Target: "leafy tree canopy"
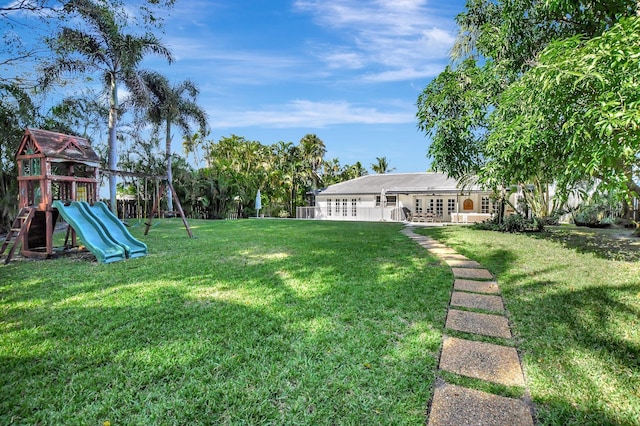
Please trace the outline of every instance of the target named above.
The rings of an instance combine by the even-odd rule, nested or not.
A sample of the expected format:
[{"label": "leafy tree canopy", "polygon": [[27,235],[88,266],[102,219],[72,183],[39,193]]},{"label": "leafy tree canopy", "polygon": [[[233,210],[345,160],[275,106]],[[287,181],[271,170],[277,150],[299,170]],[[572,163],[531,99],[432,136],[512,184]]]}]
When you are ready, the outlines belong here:
[{"label": "leafy tree canopy", "polygon": [[584,179],[594,179],[606,190],[622,189],[640,195],[636,182],[640,149],[640,17],[624,18],[600,36],[589,39],[577,36],[551,43],[540,55],[537,65],[502,93],[498,107],[492,117],[492,132],[486,147],[491,160],[486,166],[484,175],[496,177],[500,180],[513,179],[523,181],[540,173],[558,181],[560,188],[571,188]]},{"label": "leafy tree canopy", "polygon": [[433,167],[457,178],[478,173],[483,181],[495,187],[530,182],[559,182],[564,189],[586,178],[598,179],[609,188],[634,190],[633,172],[638,155],[637,136],[637,101],[638,31],[634,16],[638,7],[635,0],[597,0],[591,1],[549,0],[545,2],[532,2],[528,0],[467,0],[466,8],[457,18],[460,30],[452,52],[452,63],[427,86],[418,99],[418,125],[432,140],[428,153],[433,159]]}]

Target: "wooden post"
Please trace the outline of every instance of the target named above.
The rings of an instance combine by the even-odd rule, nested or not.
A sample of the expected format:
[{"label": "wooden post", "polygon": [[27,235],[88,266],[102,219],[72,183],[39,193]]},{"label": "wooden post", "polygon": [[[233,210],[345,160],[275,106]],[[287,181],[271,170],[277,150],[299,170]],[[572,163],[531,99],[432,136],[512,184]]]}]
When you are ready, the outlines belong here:
[{"label": "wooden post", "polygon": [[156,192],[157,195],[155,200],[154,205],[149,215],[144,234],[146,236],[148,233],[152,224],[152,220],[157,210],[158,210],[160,201],[162,196],[164,192],[164,187],[163,185],[162,190],[156,186],[157,191]]},{"label": "wooden post", "polygon": [[[190,238],[193,238],[193,234],[188,224],[178,197],[172,184],[167,181],[167,185],[169,189],[172,193],[174,201],[175,202],[181,217],[186,230]],[[164,194],[166,189],[165,185],[163,185],[155,202],[152,210],[149,216],[148,222],[146,224],[144,235],[147,235],[152,225],[152,220],[155,214],[159,209],[160,200]]]},{"label": "wooden post", "polygon": [[173,196],[173,200],[178,208],[178,210],[181,216],[184,225],[190,238],[194,238],[191,230],[185,217],[181,204],[173,186],[171,182],[167,180],[167,183],[171,191]]}]

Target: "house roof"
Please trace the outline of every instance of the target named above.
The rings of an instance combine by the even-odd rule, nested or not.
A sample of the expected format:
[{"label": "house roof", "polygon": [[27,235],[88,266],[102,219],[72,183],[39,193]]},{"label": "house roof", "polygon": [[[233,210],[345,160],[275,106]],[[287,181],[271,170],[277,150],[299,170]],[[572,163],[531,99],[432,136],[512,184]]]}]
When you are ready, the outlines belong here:
[{"label": "house roof", "polygon": [[26,129],[16,156],[35,154],[41,154],[48,158],[57,158],[90,164],[95,166],[99,165],[100,159],[87,140],[83,138],[45,130],[35,129]]},{"label": "house roof", "polygon": [[484,192],[485,190],[478,185],[465,186],[462,190],[455,179],[449,178],[445,173],[431,172],[417,173],[379,174],[368,175],[330,186],[323,190],[318,195],[322,196],[345,195],[372,194],[380,194],[384,190],[386,194],[428,194]]}]

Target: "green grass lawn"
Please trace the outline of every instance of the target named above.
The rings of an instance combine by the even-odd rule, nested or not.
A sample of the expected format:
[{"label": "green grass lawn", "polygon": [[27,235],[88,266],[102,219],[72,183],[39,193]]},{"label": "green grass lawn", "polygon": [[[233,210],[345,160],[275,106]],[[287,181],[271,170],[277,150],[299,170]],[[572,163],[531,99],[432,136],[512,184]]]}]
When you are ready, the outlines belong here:
[{"label": "green grass lawn", "polygon": [[[103,266],[85,255],[42,261],[19,260],[0,266],[0,424],[80,424],[84,425],[173,424],[423,424],[433,382],[452,281],[451,271],[399,232],[401,225],[280,220],[190,221],[196,238],[189,240],[179,219],[170,219],[153,228],[147,237],[141,237],[143,227],[133,228],[134,234],[150,246],[149,256]],[[630,357],[636,334],[627,337],[627,349],[613,352]],[[605,353],[614,342],[622,342],[619,329],[616,338],[602,343]],[[627,386],[638,376],[629,376],[622,385]],[[616,364],[631,366],[631,361],[619,359]],[[629,310],[619,320],[632,316]]]},{"label": "green grass lawn", "polygon": [[640,247],[636,241],[618,238],[613,231],[592,231],[567,227],[553,228],[546,234],[513,235],[458,227],[446,227],[416,231],[434,237],[484,265],[497,276],[520,354],[528,387],[536,407],[538,423],[548,425],[640,425],[640,263]]}]

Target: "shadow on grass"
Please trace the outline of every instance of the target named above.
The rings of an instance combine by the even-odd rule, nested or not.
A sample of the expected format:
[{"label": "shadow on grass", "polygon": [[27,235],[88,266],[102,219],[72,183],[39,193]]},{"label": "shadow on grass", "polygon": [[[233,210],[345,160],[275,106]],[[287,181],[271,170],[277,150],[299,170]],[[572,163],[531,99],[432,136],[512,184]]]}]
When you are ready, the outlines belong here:
[{"label": "shadow on grass", "polygon": [[[627,261],[631,262],[640,261],[640,238],[632,236],[633,231],[625,228],[606,228],[602,229],[583,227],[578,227],[571,225],[564,225],[560,226],[547,226],[545,232],[534,232],[522,234],[534,239],[553,241],[568,249],[574,250],[579,253],[590,253],[602,259]],[[441,228],[430,228],[424,232],[437,239],[442,240],[447,239],[450,231],[445,227]],[[472,227],[465,232],[477,232]],[[459,247],[462,252],[465,247]]]},{"label": "shadow on grass", "polygon": [[[520,345],[525,357],[525,362],[537,371],[535,380],[539,385],[533,396],[539,408],[539,419],[542,424],[556,424],[631,425],[636,424],[640,410],[640,346],[633,336],[620,331],[621,327],[631,330],[639,326],[640,310],[631,305],[621,302],[624,296],[638,294],[640,286],[634,283],[612,287],[602,286],[577,289],[569,289],[554,282],[537,282],[519,287],[520,298],[515,297],[510,300],[514,320],[524,338]],[[546,387],[554,390],[549,392]]]},{"label": "shadow on grass", "polygon": [[[419,228],[414,232],[429,236],[448,245],[459,253],[464,255],[480,263],[486,268],[490,270],[495,276],[501,275],[511,268],[511,265],[515,259],[515,255],[508,250],[489,247],[485,250],[474,250],[458,241],[451,242],[451,230],[446,227],[435,227],[431,228]],[[464,232],[474,232],[476,231],[468,227]]]},{"label": "shadow on grass", "polygon": [[545,239],[559,243],[566,248],[575,250],[580,253],[591,253],[601,258],[610,260],[635,261],[640,261],[640,238],[630,236],[633,231],[625,229],[600,229],[583,227],[567,226],[559,226],[555,227],[547,227],[546,231],[542,233],[535,233],[527,234],[532,238]]},{"label": "shadow on grass", "polygon": [[[632,265],[625,265],[624,270],[614,264],[587,257],[572,257],[570,261],[562,257],[562,250],[526,239],[553,240],[549,235],[511,235],[464,229],[430,229],[425,233],[448,244],[489,269],[496,275],[511,318],[534,401],[538,410],[538,419],[541,424],[584,425],[636,425],[640,414],[640,337],[637,331],[640,326],[640,282],[632,281],[638,270]],[[598,257],[611,258],[607,253],[626,251],[625,244],[613,239],[611,235],[589,234],[588,238],[578,235],[572,244],[563,244],[566,248],[583,253],[597,253]],[[607,238],[610,242],[600,247],[600,238]],[[591,269],[585,262],[594,263]]]},{"label": "shadow on grass", "polygon": [[[633,327],[640,317],[640,310],[620,301],[622,294],[634,295],[640,288],[640,284],[634,283],[609,288],[605,286],[576,289],[558,289],[557,283],[547,282],[531,284],[520,289],[530,296],[539,295],[526,305],[536,304],[536,309],[533,313],[538,316],[542,316],[544,320],[537,323],[538,331],[544,335],[550,326],[559,325],[560,336],[579,345],[584,349],[596,352],[603,360],[620,363],[633,370],[640,367],[640,346],[629,339],[623,339],[616,335],[617,327],[611,320],[623,321],[628,319]],[[547,292],[539,291],[544,287],[554,287],[559,291]]]},{"label": "shadow on grass", "polygon": [[90,423],[149,424],[246,423],[251,424],[412,423],[422,419],[434,375],[451,280],[447,268],[428,266],[429,257],[397,233],[397,227],[362,225],[307,224],[303,233],[283,221],[249,221],[232,224],[201,224],[197,239],[171,238],[185,229],[165,229],[152,235],[149,257],[107,265],[61,260],[37,263],[38,268],[28,270],[17,262],[1,270],[7,280],[0,285],[1,305],[0,338],[11,346],[0,351],[0,421],[41,424]]},{"label": "shadow on grass", "polygon": [[3,393],[0,418],[8,422],[39,424],[99,423],[106,420],[119,424],[198,423],[201,418],[233,418],[245,410],[245,404],[263,404],[260,412],[267,417],[279,412],[271,395],[263,389],[254,392],[245,391],[263,380],[274,380],[267,366],[281,363],[292,354],[288,338],[275,339],[270,337],[285,335],[283,319],[240,304],[210,300],[203,303],[186,296],[185,290],[163,288],[146,294],[146,303],[136,307],[71,307],[43,309],[40,315],[14,315],[7,320],[19,322],[19,332],[27,332],[31,335],[6,355],[0,357],[0,365],[4,371],[0,380],[3,389],[15,389],[10,393]]}]

